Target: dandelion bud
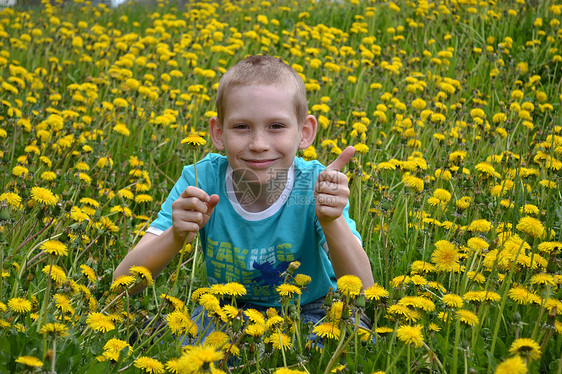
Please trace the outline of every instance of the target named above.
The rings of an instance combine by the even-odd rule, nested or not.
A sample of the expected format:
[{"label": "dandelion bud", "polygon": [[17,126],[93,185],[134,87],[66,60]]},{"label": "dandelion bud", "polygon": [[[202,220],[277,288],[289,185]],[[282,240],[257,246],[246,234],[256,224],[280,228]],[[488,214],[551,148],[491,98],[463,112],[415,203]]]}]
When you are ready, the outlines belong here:
[{"label": "dandelion bud", "polygon": [[467,340],[463,340],[461,344],[462,345],[462,349],[467,350],[469,349],[469,342]]},{"label": "dandelion bud", "polygon": [[360,294],[354,301],[354,305],[357,307],[362,308],[364,308],[366,304],[366,298],[364,294]]},{"label": "dandelion bud", "polygon": [[553,328],[555,325],[557,314],[557,307],[553,307],[549,312],[547,318],[546,326]]},{"label": "dandelion bud", "polygon": [[290,305],[289,308],[289,315],[292,320],[298,320],[300,316],[295,305]]},{"label": "dandelion bud", "polygon": [[327,307],[331,307],[333,304],[333,292],[331,287],[324,301],[324,306]]},{"label": "dandelion bud", "polygon": [[521,321],[521,316],[519,312],[515,312],[513,315],[513,323],[516,324],[520,323]]},{"label": "dandelion bud", "polygon": [[0,221],[7,220],[11,219],[10,218],[10,214],[8,206],[6,202],[4,201],[3,201],[0,206]]},{"label": "dandelion bud", "polygon": [[238,332],[241,330],[242,326],[242,320],[240,315],[237,315],[232,321],[232,327],[234,332]]},{"label": "dandelion bud", "polygon": [[292,275],[296,269],[297,270],[300,266],[300,262],[298,261],[294,261],[290,263],[288,269],[287,268],[287,273]]}]

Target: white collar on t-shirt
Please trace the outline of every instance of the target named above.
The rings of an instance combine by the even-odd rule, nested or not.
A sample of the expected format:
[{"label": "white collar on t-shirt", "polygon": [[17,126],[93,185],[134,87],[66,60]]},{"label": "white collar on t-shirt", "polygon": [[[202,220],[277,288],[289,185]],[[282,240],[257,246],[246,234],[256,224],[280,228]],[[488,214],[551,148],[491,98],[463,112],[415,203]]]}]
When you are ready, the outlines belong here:
[{"label": "white collar on t-shirt", "polygon": [[[247,211],[240,205],[235,193],[234,190],[232,178],[233,169],[228,165],[225,178],[225,184],[227,195],[232,206],[239,215],[246,220],[251,221],[256,221],[265,219],[275,214],[283,205],[288,200],[294,184],[294,163],[289,169],[287,175],[287,182],[283,191],[279,197],[270,207],[263,211],[259,212],[251,212]],[[251,195],[246,198],[251,199]]]}]

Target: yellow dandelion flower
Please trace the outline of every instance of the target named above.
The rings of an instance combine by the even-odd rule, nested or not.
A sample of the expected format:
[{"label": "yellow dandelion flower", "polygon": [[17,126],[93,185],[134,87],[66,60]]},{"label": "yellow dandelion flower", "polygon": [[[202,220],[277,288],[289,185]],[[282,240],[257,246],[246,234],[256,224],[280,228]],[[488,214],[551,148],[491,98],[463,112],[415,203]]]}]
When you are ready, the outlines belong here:
[{"label": "yellow dandelion flower", "polygon": [[265,343],[271,343],[274,349],[281,350],[281,349],[285,350],[289,350],[292,349],[293,345],[290,336],[286,335],[278,330],[277,331],[272,333],[272,334],[265,338]]},{"label": "yellow dandelion flower", "polygon": [[135,276],[129,275],[122,275],[115,279],[111,286],[110,285],[110,290],[114,291],[118,290],[122,288],[127,288],[134,284],[136,280]]},{"label": "yellow dandelion flower", "polygon": [[256,323],[252,323],[254,324],[249,324],[244,331],[247,334],[254,337],[260,337],[264,335],[266,330],[266,326],[264,324]]},{"label": "yellow dandelion flower", "polygon": [[333,322],[325,322],[315,326],[312,331],[313,333],[322,338],[335,339],[339,339],[341,332],[339,327],[339,323]]},{"label": "yellow dandelion flower", "polygon": [[417,260],[411,264],[411,268],[412,274],[420,273],[425,274],[435,272],[437,269],[434,265],[428,262]]},{"label": "yellow dandelion flower", "polygon": [[25,178],[29,173],[29,171],[27,168],[17,165],[19,166],[15,166],[12,170],[12,175],[16,177],[21,177]]},{"label": "yellow dandelion flower", "polygon": [[544,232],[544,227],[542,223],[538,219],[529,216],[525,216],[520,219],[516,227],[516,229],[525,233],[535,238],[542,237]]},{"label": "yellow dandelion flower", "polygon": [[55,180],[57,176],[54,172],[48,171],[46,171],[41,174],[41,179],[49,182]]},{"label": "yellow dandelion flower", "polygon": [[204,294],[200,296],[199,300],[199,304],[206,310],[210,312],[217,312],[221,310],[220,303],[219,301],[214,295],[210,294]]},{"label": "yellow dandelion flower", "polygon": [[75,310],[75,309],[72,305],[70,300],[68,296],[61,294],[56,294],[52,296],[55,301],[55,306],[59,309],[64,313],[69,314],[74,314]]},{"label": "yellow dandelion flower", "polygon": [[434,191],[433,196],[434,197],[442,202],[447,203],[451,198],[451,193],[444,189],[439,188]]},{"label": "yellow dandelion flower", "polygon": [[55,240],[47,240],[40,245],[40,249],[50,254],[52,254],[58,256],[67,256],[68,254],[67,246],[63,243],[59,241]]},{"label": "yellow dandelion flower", "polygon": [[340,277],[337,281],[337,288],[344,296],[352,298],[358,296],[361,291],[362,287],[362,283],[360,279],[356,276],[352,275],[345,275]]},{"label": "yellow dandelion flower", "polygon": [[439,271],[454,271],[459,264],[459,254],[454,245],[446,240],[441,240],[434,244],[437,249],[432,253],[431,260],[436,266]]},{"label": "yellow dandelion flower", "polygon": [[536,300],[537,296],[523,286],[519,285],[512,288],[508,291],[508,297],[514,301],[519,304],[526,305],[531,303]]},{"label": "yellow dandelion flower", "polygon": [[470,326],[474,326],[478,324],[479,322],[477,315],[472,312],[468,310],[462,309],[456,311],[457,318],[462,322],[465,323]]},{"label": "yellow dandelion flower", "polygon": [[429,330],[432,331],[438,332],[441,331],[441,327],[435,323],[434,324],[433,322],[429,324],[428,327]]},{"label": "yellow dandelion flower", "polygon": [[562,303],[559,299],[550,298],[545,302],[544,306],[547,311],[552,314],[562,315]]},{"label": "yellow dandelion flower", "polygon": [[523,358],[530,358],[536,360],[540,359],[541,355],[540,347],[538,343],[532,339],[528,338],[519,338],[514,341],[509,348],[509,352],[514,355],[517,354]]},{"label": "yellow dandelion flower", "polygon": [[35,186],[36,187],[32,187],[31,192],[31,196],[34,201],[38,203],[41,203],[47,205],[55,205],[58,201],[59,200],[57,196],[52,193],[49,189],[44,188]]},{"label": "yellow dandelion flower", "polygon": [[14,298],[13,298],[8,301],[8,308],[14,312],[19,314],[23,314],[28,312],[31,311],[32,307],[32,303],[28,300],[24,298],[18,297]]},{"label": "yellow dandelion flower", "polygon": [[294,278],[294,281],[296,285],[300,287],[304,287],[310,283],[312,279],[311,277],[305,274],[296,274]]},{"label": "yellow dandelion flower", "polygon": [[6,192],[1,194],[0,195],[0,202],[5,201],[10,206],[14,208],[19,208],[21,205],[22,198],[16,193],[12,192]]},{"label": "yellow dandelion flower", "polygon": [[193,146],[202,146],[206,144],[206,140],[200,136],[195,134],[191,134],[185,138],[181,140],[181,144],[187,144]]},{"label": "yellow dandelion flower", "polygon": [[405,325],[406,326],[401,326],[396,330],[397,338],[401,341],[408,345],[412,345],[416,348],[423,347],[423,335],[422,330],[423,326],[419,325],[415,326],[411,326]]},{"label": "yellow dandelion flower", "polygon": [[387,308],[387,313],[404,317],[407,321],[416,321],[420,319],[421,318],[420,314],[417,311],[409,309],[408,307],[403,305],[395,304]]},{"label": "yellow dandelion flower", "polygon": [[51,279],[53,279],[57,285],[63,284],[66,280],[67,278],[65,273],[63,269],[56,265],[47,265],[41,270],[44,274],[48,275],[50,274]]},{"label": "yellow dandelion flower", "polygon": [[471,222],[467,229],[469,231],[485,233],[485,232],[489,232],[492,228],[493,227],[491,222],[485,219],[478,219]]},{"label": "yellow dandelion flower", "polygon": [[272,330],[274,328],[279,326],[283,324],[284,320],[284,318],[278,315],[274,315],[270,317],[269,317],[266,323],[266,327],[268,330]]},{"label": "yellow dandelion flower", "polygon": [[527,366],[523,359],[519,356],[515,356],[505,360],[496,367],[495,374],[524,374],[528,373]]},{"label": "yellow dandelion flower", "polygon": [[260,324],[265,325],[265,318],[263,314],[255,309],[250,308],[244,311],[244,314],[248,317],[250,321]]},{"label": "yellow dandelion flower", "polygon": [[96,282],[97,278],[93,269],[86,265],[80,265],[81,272],[88,280],[89,281],[93,283]]},{"label": "yellow dandelion flower", "polygon": [[84,197],[79,200],[80,203],[86,204],[96,208],[100,206],[99,202],[91,198]]},{"label": "yellow dandelion flower", "polygon": [[480,251],[485,250],[489,248],[489,243],[488,243],[483,239],[479,237],[474,237],[467,240],[467,246],[471,249],[475,251]]},{"label": "yellow dandelion flower", "polygon": [[377,284],[374,284],[374,285],[370,287],[365,290],[365,296],[366,296],[368,300],[374,300],[378,301],[382,298],[386,298],[389,296],[389,292],[383,287]]},{"label": "yellow dandelion flower", "polygon": [[230,337],[225,333],[221,331],[213,331],[207,336],[203,345],[221,349],[228,341]]},{"label": "yellow dandelion flower", "polygon": [[542,286],[549,285],[555,286],[557,283],[553,275],[546,273],[535,274],[530,280],[530,283],[533,285],[537,284]]},{"label": "yellow dandelion flower", "polygon": [[152,196],[145,194],[138,194],[140,195],[136,195],[134,199],[136,203],[139,203],[152,202],[153,200]]},{"label": "yellow dandelion flower", "polygon": [[445,294],[441,299],[443,303],[449,307],[456,308],[462,308],[463,304],[464,303],[462,298],[458,295],[454,294]]},{"label": "yellow dandelion flower", "polygon": [[171,331],[174,335],[182,335],[188,333],[193,337],[197,336],[198,329],[197,325],[192,321],[189,315],[179,310],[175,310],[174,312],[170,313],[166,316],[167,326]]},{"label": "yellow dandelion flower", "polygon": [[225,284],[225,294],[234,297],[238,297],[243,296],[247,294],[247,292],[246,288],[242,284],[235,282],[230,282]]},{"label": "yellow dandelion flower", "polygon": [[145,356],[141,356],[134,361],[134,366],[142,370],[147,373],[153,373],[158,374],[165,373],[165,368],[163,364],[157,360],[153,358]]},{"label": "yellow dandelion flower", "polygon": [[562,249],[562,242],[543,242],[538,245],[538,250],[542,252],[551,253],[554,251],[561,251]]},{"label": "yellow dandelion flower", "polygon": [[183,354],[177,361],[175,365],[178,373],[197,373],[202,372],[205,370],[214,370],[214,362],[221,360],[224,356],[224,353],[209,346],[191,346],[184,350]]},{"label": "yellow dandelion flower", "polygon": [[54,337],[65,337],[69,336],[68,329],[66,325],[59,323],[48,323],[44,325],[43,325],[40,330],[39,332],[44,335],[50,335]]},{"label": "yellow dandelion flower", "polygon": [[132,266],[129,270],[130,273],[137,278],[142,280],[144,284],[148,287],[149,287],[153,284],[153,280],[152,275],[149,269],[143,266]]},{"label": "yellow dandelion flower", "polygon": [[129,350],[128,354],[132,353],[131,352],[132,347],[126,342],[122,340],[114,338],[109,339],[103,348],[106,351],[119,352],[125,348],[129,348]]},{"label": "yellow dandelion flower", "polygon": [[86,319],[86,323],[90,329],[104,333],[112,330],[116,328],[110,317],[98,312],[94,312],[89,314]]},{"label": "yellow dandelion flower", "polygon": [[295,294],[297,295],[301,295],[301,289],[298,287],[294,285],[284,283],[280,285],[276,288],[276,290],[280,296],[291,297]]},{"label": "yellow dandelion flower", "polygon": [[43,362],[39,359],[33,356],[19,356],[14,362],[18,363],[31,367],[41,367],[43,366]]},{"label": "yellow dandelion flower", "polygon": [[414,191],[418,193],[422,191],[424,187],[424,181],[421,179],[408,174],[405,174],[402,179],[402,183],[403,182],[405,186],[412,188]]}]

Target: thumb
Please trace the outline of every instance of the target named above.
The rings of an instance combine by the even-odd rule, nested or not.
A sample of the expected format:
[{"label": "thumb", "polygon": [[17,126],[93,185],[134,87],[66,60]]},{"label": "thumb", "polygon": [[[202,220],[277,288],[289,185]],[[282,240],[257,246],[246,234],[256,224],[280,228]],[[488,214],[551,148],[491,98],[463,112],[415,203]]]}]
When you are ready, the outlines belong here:
[{"label": "thumb", "polygon": [[214,194],[210,196],[209,200],[206,204],[208,208],[207,212],[206,214],[210,217],[219,201],[219,196],[215,194]]},{"label": "thumb", "polygon": [[355,148],[352,146],[347,146],[342,152],[332,163],[328,165],[326,169],[334,170],[339,171],[349,162],[355,153]]}]

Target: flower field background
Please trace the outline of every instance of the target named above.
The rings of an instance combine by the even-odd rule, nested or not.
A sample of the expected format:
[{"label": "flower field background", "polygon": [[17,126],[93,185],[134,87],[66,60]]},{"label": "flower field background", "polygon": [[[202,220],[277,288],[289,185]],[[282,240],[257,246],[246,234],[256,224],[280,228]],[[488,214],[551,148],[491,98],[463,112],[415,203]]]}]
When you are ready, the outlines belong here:
[{"label": "flower field background", "polygon": [[[253,1],[130,4],[114,9],[82,2],[0,10],[0,372],[119,373],[123,372],[344,373],[562,373],[562,214],[560,185],[562,174],[562,38],[560,1],[319,1]],[[320,123],[316,144],[299,155],[328,164],[347,145],[356,146],[356,156],[349,165],[351,216],[356,220],[378,284],[364,291],[352,276],[339,279],[339,291],[326,297],[327,319],[315,327],[301,322],[294,302],[306,289],[306,279],[290,273],[279,291],[284,307],[278,312],[239,311],[233,303],[222,307],[218,300],[244,294],[239,284],[204,287],[204,271],[197,250],[188,245],[155,281],[142,267],[113,282],[113,270],[148,227],[184,166],[214,150],[210,144],[193,148],[180,141],[193,133],[207,139],[207,119],[215,114],[214,98],[221,73],[244,56],[258,52],[282,57],[301,74],[308,90],[309,108]],[[190,314],[199,303],[226,326],[200,344]],[[141,295],[128,297],[127,287],[142,281],[150,285]],[[357,327],[359,313],[365,313],[373,322],[372,331]],[[179,338],[186,335],[189,343],[183,350]]]}]

